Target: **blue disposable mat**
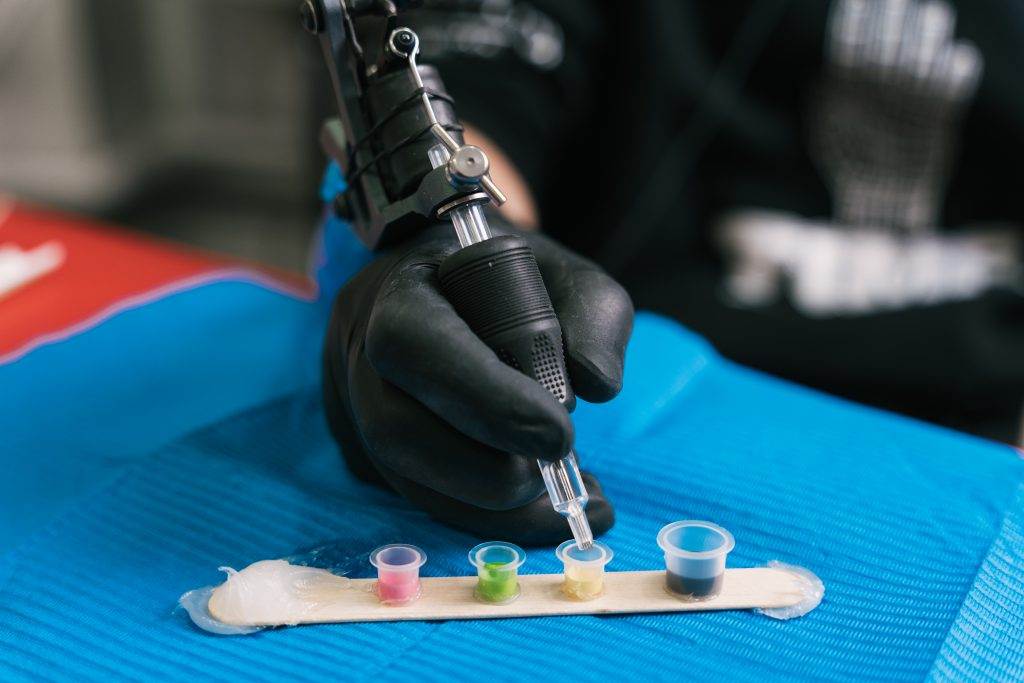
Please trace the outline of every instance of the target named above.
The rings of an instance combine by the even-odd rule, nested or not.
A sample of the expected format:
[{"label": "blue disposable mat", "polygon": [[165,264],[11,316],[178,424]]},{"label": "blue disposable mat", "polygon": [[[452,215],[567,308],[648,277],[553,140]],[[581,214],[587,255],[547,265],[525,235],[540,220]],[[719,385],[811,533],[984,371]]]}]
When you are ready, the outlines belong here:
[{"label": "blue disposable mat", "polygon": [[0,367],[0,553],[16,545],[24,536],[59,514],[64,507],[116,476],[137,459],[197,428],[315,383],[319,372],[318,354],[325,318],[322,308],[247,281],[223,281],[184,291],[124,312],[98,326],[57,343],[41,347],[14,363]]},{"label": "blue disposable mat", "polygon": [[[309,384],[248,408],[125,464],[4,556],[0,574],[0,678],[108,679],[114,677],[157,679],[449,680],[483,676],[495,680],[726,678],[732,680],[827,678],[854,680],[1020,678],[1024,665],[1022,483],[1024,464],[1014,450],[840,401],[745,370],[720,359],[701,340],[659,317],[639,317],[622,396],[606,406],[582,405],[577,412],[579,449],[586,468],[598,473],[618,511],[618,523],[605,539],[617,552],[610,570],[657,568],[662,563],[654,536],[665,522],[687,518],[710,519],[729,529],[737,539],[730,566],[757,566],[773,559],[808,567],[824,580],[827,595],[818,609],[801,619],[781,623],[750,612],[420,623],[348,624],[274,630],[227,638],[198,631],[174,602],[186,590],[219,582],[218,565],[242,566],[336,538],[354,556],[387,542],[410,541],[427,550],[426,575],[469,574],[465,551],[480,539],[441,526],[384,491],[357,482],[346,472],[323,423],[317,388]],[[529,549],[525,572],[558,571],[552,548]]]}]

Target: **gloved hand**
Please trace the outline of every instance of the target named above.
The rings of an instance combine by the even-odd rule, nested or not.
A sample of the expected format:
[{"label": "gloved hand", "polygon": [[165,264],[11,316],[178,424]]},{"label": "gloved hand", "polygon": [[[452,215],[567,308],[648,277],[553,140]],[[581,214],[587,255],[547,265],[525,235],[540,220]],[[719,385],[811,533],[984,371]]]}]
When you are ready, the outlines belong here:
[{"label": "gloved hand", "polygon": [[[466,325],[442,294],[437,275],[439,264],[459,247],[450,227],[439,225],[415,240],[380,255],[339,291],[324,345],[324,394],[328,423],[352,471],[362,479],[390,487],[439,520],[477,534],[530,545],[559,542],[570,536],[566,521],[551,508],[535,458],[560,459],[574,443],[573,425],[566,410],[539,383],[505,364]],[[577,395],[593,403],[611,400],[621,389],[624,351],[632,328],[633,306],[624,289],[592,263],[538,234],[524,235],[532,247],[563,331],[568,371]],[[583,474],[591,497],[586,511],[595,535],[605,532],[614,523],[614,513],[594,476]]]}]

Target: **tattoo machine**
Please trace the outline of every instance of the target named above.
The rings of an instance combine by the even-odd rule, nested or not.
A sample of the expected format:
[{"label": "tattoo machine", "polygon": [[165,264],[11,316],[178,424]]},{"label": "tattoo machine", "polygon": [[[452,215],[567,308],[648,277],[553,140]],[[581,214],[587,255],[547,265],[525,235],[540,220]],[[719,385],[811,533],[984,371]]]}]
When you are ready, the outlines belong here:
[{"label": "tattoo machine", "polygon": [[[570,411],[576,402],[566,369],[561,329],[532,251],[523,238],[513,235],[492,236],[483,208],[488,202],[500,207],[507,199],[489,176],[489,160],[483,149],[464,143],[453,105],[435,67],[418,64],[419,40],[414,30],[398,25],[398,12],[420,3],[400,0],[305,0],[299,8],[305,28],[320,39],[341,117],[325,122],[320,139],[327,154],[342,168],[348,188],[335,199],[334,208],[370,250],[397,244],[438,221],[451,221],[461,248],[440,264],[439,277],[445,295],[474,332],[508,365],[537,380]],[[567,519],[579,548],[589,548],[594,539],[584,510],[589,498],[573,450],[560,460],[537,460],[553,507]]]}]

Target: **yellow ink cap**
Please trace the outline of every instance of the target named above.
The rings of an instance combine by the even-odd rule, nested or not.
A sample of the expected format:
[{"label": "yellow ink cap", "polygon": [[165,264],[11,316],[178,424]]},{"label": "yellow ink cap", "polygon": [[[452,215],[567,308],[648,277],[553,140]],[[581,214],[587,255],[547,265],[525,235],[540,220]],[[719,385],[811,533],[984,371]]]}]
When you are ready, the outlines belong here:
[{"label": "yellow ink cap", "polygon": [[587,549],[580,548],[575,540],[569,540],[562,543],[556,550],[556,556],[564,563],[564,575],[563,592],[569,597],[575,600],[590,600],[600,596],[603,592],[604,586],[605,565],[613,558],[614,553],[605,543],[595,542]]}]

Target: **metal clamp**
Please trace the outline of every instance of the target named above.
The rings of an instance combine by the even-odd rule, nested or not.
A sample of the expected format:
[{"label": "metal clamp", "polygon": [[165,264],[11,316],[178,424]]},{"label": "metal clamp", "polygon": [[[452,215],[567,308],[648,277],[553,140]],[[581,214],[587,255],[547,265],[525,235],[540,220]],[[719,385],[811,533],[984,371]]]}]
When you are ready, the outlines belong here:
[{"label": "metal clamp", "polygon": [[[489,198],[497,207],[507,202],[507,197],[493,181],[489,174],[489,159],[482,149],[473,145],[460,145],[443,127],[438,121],[427,93],[421,95],[423,105],[431,125],[430,131],[438,141],[447,148],[450,156],[447,166],[448,177],[454,188],[469,184],[480,185]],[[419,40],[415,32],[405,26],[392,31],[386,42],[386,49],[396,57],[406,60],[417,88],[424,89],[417,67],[416,58],[419,52]]]}]

